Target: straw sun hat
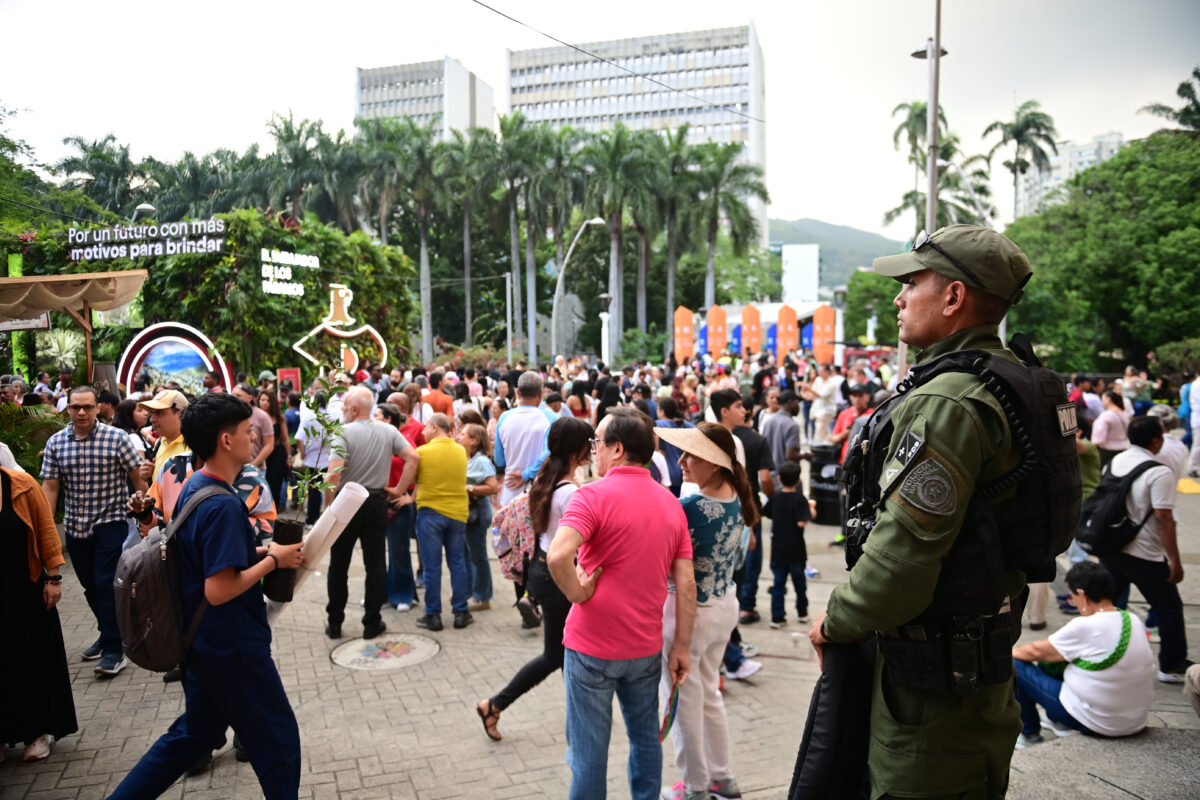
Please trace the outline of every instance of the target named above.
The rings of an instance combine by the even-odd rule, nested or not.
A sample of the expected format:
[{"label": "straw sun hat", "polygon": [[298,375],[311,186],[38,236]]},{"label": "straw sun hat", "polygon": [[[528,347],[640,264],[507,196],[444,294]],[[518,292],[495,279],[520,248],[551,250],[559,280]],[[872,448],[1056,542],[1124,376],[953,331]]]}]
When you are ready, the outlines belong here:
[{"label": "straw sun hat", "polygon": [[698,428],[674,428],[656,427],[656,432],[660,438],[683,451],[704,460],[732,471],[732,462],[729,456],[723,449],[710,439]]}]

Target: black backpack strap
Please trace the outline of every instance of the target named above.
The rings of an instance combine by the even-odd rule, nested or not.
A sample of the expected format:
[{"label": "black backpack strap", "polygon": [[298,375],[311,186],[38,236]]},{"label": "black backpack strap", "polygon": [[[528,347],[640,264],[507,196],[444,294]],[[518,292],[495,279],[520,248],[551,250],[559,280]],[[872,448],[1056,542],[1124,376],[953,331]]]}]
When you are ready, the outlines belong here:
[{"label": "black backpack strap", "polygon": [[[1125,496],[1127,497],[1132,488],[1134,481],[1144,473],[1156,467],[1167,467],[1167,465],[1151,460],[1141,462],[1128,473],[1120,478],[1123,482],[1128,480]],[[1151,506],[1145,516],[1138,525],[1136,531],[1139,532],[1153,515],[1155,509]],[[1111,463],[1105,467],[1111,476]]]},{"label": "black backpack strap", "polygon": [[[236,496],[233,492],[222,484],[214,484],[198,489],[172,518],[164,533],[164,540],[169,545],[178,529],[201,503],[215,496],[222,495]],[[202,599],[183,639],[183,651],[185,658],[193,642],[203,616],[210,604],[202,592]],[[172,596],[183,600],[177,586],[172,586]],[[167,569],[168,580],[174,583],[176,577]],[[178,611],[178,616],[182,617],[182,607]]]}]

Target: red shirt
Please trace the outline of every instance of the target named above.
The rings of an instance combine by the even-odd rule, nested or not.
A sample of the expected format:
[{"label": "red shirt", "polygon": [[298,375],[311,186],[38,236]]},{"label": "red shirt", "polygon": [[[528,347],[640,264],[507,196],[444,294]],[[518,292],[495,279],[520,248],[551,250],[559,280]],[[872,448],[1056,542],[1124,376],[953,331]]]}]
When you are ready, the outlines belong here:
[{"label": "red shirt", "polygon": [[[860,416],[869,416],[874,410],[869,408],[860,415],[855,408],[852,406],[838,413],[832,433],[836,435],[851,428],[856,419]],[[840,462],[844,463],[850,441],[849,437],[843,442],[842,446]]]},{"label": "red shirt", "polygon": [[441,413],[454,418],[453,403],[453,399],[439,389],[431,391],[422,398],[423,402],[428,403],[435,413]]}]

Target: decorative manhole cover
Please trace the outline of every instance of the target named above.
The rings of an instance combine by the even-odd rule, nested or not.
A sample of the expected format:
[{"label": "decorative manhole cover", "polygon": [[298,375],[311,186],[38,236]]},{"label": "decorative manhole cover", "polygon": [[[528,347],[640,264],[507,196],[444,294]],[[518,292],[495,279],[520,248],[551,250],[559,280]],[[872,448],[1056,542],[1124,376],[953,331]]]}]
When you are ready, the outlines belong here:
[{"label": "decorative manhole cover", "polygon": [[440,650],[440,644],[434,639],[416,634],[395,634],[381,636],[371,640],[355,639],[344,643],[331,651],[331,660],[337,665],[352,669],[376,671],[395,670],[415,665],[433,658]]}]

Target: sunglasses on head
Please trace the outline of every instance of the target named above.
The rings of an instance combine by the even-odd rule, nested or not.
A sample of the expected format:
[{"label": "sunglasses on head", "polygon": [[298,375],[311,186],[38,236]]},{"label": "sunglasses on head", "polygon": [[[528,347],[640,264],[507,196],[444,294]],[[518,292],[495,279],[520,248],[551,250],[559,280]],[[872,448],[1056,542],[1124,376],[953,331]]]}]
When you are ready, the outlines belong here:
[{"label": "sunglasses on head", "polygon": [[922,229],[918,234],[914,240],[911,250],[915,252],[927,245],[929,246],[948,260],[960,271],[975,283],[982,289],[986,289],[984,282],[980,279],[970,270],[950,255],[933,241],[932,236]]}]

